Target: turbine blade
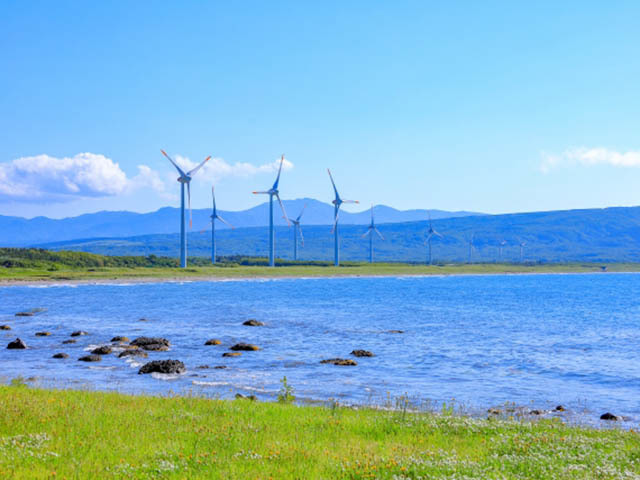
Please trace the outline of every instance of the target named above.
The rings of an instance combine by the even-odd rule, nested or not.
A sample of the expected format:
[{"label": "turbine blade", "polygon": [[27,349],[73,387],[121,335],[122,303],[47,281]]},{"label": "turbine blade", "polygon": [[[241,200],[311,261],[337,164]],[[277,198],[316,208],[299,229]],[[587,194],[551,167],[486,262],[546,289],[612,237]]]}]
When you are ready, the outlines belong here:
[{"label": "turbine blade", "polygon": [[380,238],[380,239],[384,240],[384,237],[383,236],[378,229],[374,227],[374,230]]},{"label": "turbine blade", "polygon": [[256,194],[270,194],[270,192],[268,191],[254,191],[251,193]]},{"label": "turbine blade", "polygon": [[332,175],[329,168],[327,170],[330,177],[333,188],[335,193],[335,197],[338,201],[340,200],[340,196],[339,195],[334,181]]},{"label": "turbine blade", "polygon": [[334,232],[338,222],[340,210],[340,207],[338,206],[335,216],[333,227],[331,231],[332,234]]},{"label": "turbine blade", "polygon": [[307,206],[307,204],[305,203],[302,210],[301,211],[296,220],[296,222],[300,223],[299,222]]},{"label": "turbine blade", "polygon": [[277,191],[282,168],[282,167],[284,160],[284,155],[283,153],[280,162],[279,168],[276,180],[273,185],[272,189]]},{"label": "turbine blade", "polygon": [[171,162],[178,171],[182,177],[187,175],[184,172],[177,164],[165,151],[161,149],[162,154]]},{"label": "turbine blade", "polygon": [[232,229],[236,228],[231,224],[218,215],[216,215],[216,218],[228,226]]},{"label": "turbine blade", "polygon": [[342,200],[342,203],[359,204],[360,202],[356,200]]},{"label": "turbine blade", "polygon": [[371,228],[373,227],[368,227],[366,232],[360,236],[362,237],[360,238],[363,238],[369,234],[371,234],[373,229]]},{"label": "turbine blade", "polygon": [[276,198],[277,198],[280,205],[281,209],[283,213],[284,219],[286,220],[287,224],[290,228],[291,224],[291,222],[290,222],[285,210],[285,208],[278,194],[276,194]]},{"label": "turbine blade", "polygon": [[304,238],[301,227],[302,226],[298,225],[298,230],[300,237],[302,246],[304,246]]},{"label": "turbine blade", "polygon": [[187,175],[191,177],[192,176],[209,160],[210,160],[211,156],[209,156],[197,166],[188,172],[187,171]]}]

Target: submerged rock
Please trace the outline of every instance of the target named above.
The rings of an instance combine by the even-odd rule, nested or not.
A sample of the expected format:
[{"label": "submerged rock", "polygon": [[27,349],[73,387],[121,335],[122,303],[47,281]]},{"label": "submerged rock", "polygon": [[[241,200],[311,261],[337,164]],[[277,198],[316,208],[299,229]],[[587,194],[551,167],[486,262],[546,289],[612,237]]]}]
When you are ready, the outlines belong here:
[{"label": "submerged rock", "polygon": [[402,330],[390,330],[388,331],[387,332],[387,333],[396,334],[401,334],[405,332]]},{"label": "submerged rock", "polygon": [[7,345],[7,349],[26,349],[27,347],[26,343],[19,338],[15,338],[17,339],[11,342]]},{"label": "submerged rock", "polygon": [[64,344],[72,344],[77,342],[77,340],[73,339],[67,339],[69,340],[65,340],[61,343]]},{"label": "submerged rock", "polygon": [[365,350],[357,349],[359,350],[353,350],[351,353],[351,355],[353,355],[357,357],[371,357],[375,356],[372,352]]},{"label": "submerged rock", "polygon": [[69,355],[65,353],[57,353],[53,355],[52,358],[57,359],[65,359],[69,357]]},{"label": "submerged rock", "polygon": [[43,337],[46,336],[50,336],[51,334],[51,332],[46,331],[40,331],[42,332],[37,332],[36,331],[35,336]]},{"label": "submerged rock", "polygon": [[11,327],[8,325],[0,325],[0,330],[11,330]]},{"label": "submerged rock", "polygon": [[620,419],[621,418],[609,412],[603,413],[600,417],[601,420],[614,421],[616,421]]},{"label": "submerged rock", "polygon": [[134,349],[128,349],[123,351],[119,353],[118,358],[122,358],[130,356],[138,356],[143,358],[147,358],[148,354],[144,351],[141,349],[136,348]]},{"label": "submerged rock", "polygon": [[222,354],[222,357],[236,357],[241,356],[241,352],[226,352]]},{"label": "submerged rock", "polygon": [[112,347],[108,345],[103,345],[92,350],[91,353],[97,355],[103,355],[110,354],[112,351]]},{"label": "submerged rock", "polygon": [[102,357],[100,355],[94,354],[89,354],[78,358],[78,361],[91,362],[96,362],[101,361]]},{"label": "submerged rock", "polygon": [[225,365],[219,365],[212,368],[216,369],[225,369],[229,368]]},{"label": "submerged rock", "polygon": [[221,343],[222,342],[218,339],[209,339],[211,340],[207,340],[204,345],[207,346],[220,345]]},{"label": "submerged rock", "polygon": [[210,368],[209,365],[200,365],[195,368],[197,369],[208,369]]},{"label": "submerged rock", "polygon": [[176,360],[154,360],[143,365],[140,369],[138,373],[143,374],[154,373],[154,372],[166,374],[181,374],[186,372],[186,368],[183,362]]},{"label": "submerged rock", "polygon": [[331,359],[326,359],[321,361],[320,363],[323,364],[331,364],[341,366],[356,366],[357,362],[351,359],[333,358]]},{"label": "submerged rock", "polygon": [[28,311],[24,311],[26,312],[19,312],[15,314],[15,316],[20,317],[30,317],[35,315],[34,312]]},{"label": "submerged rock", "polygon": [[242,323],[245,326],[264,326],[265,324],[255,319],[250,319]]},{"label": "submerged rock", "polygon": [[129,342],[129,338],[125,336],[116,336],[111,339],[111,342]]},{"label": "submerged rock", "polygon": [[231,349],[229,350],[236,351],[256,351],[260,349],[256,345],[244,343],[238,343],[229,348]]},{"label": "submerged rock", "polygon": [[72,338],[73,337],[82,336],[88,335],[88,332],[84,331],[75,331],[71,333]]}]

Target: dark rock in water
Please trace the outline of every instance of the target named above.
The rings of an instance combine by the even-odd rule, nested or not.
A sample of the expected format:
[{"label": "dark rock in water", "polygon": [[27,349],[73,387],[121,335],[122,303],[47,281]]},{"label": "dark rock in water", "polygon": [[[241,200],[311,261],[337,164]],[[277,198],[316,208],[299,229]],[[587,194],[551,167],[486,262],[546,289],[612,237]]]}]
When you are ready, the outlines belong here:
[{"label": "dark rock in water", "polygon": [[326,359],[321,361],[320,363],[323,364],[330,364],[342,366],[356,366],[357,364],[358,363],[351,359],[331,358],[333,359]]},{"label": "dark rock in water", "polygon": [[402,330],[390,330],[388,331],[387,332],[387,333],[396,334],[401,334],[405,332]]},{"label": "dark rock in water", "polygon": [[207,340],[204,345],[206,346],[219,345],[221,344],[221,341],[217,339],[209,339],[211,340]]},{"label": "dark rock in water", "polygon": [[183,362],[176,360],[155,360],[145,364],[141,367],[138,373],[141,374],[153,373],[154,372],[166,374],[181,374],[186,372],[186,368]]},{"label": "dark rock in water", "polygon": [[195,368],[197,369],[208,369],[210,368],[209,365],[200,365]]},{"label": "dark rock in water", "polygon": [[57,359],[65,359],[69,357],[69,355],[65,353],[57,353],[53,355],[52,358]]},{"label": "dark rock in water", "polygon": [[544,412],[540,410],[536,409],[535,409],[528,412],[532,415],[542,415]]},{"label": "dark rock in water", "polygon": [[148,354],[144,351],[141,349],[136,349],[128,349],[123,351],[119,353],[118,358],[122,358],[130,356],[138,356],[143,358],[147,358]]},{"label": "dark rock in water", "polygon": [[141,318],[137,321],[143,322],[147,322],[149,320],[146,318]]},{"label": "dark rock in water", "polygon": [[255,319],[250,319],[242,323],[245,326],[264,326],[265,324]]},{"label": "dark rock in water", "polygon": [[90,362],[94,362],[101,361],[102,356],[95,354],[89,354],[91,355],[86,355],[79,358],[78,359],[79,361]]},{"label": "dark rock in water", "polygon": [[256,351],[260,349],[256,345],[244,343],[238,343],[229,348],[231,349],[229,350],[236,351]]},{"label": "dark rock in water", "polygon": [[250,395],[246,396],[242,394],[238,393],[236,393],[235,398],[238,399],[244,399],[254,401],[258,400],[256,399],[258,398],[254,395]]},{"label": "dark rock in water", "polygon": [[11,327],[8,325],[0,325],[0,330],[11,330]]},{"label": "dark rock in water", "polygon": [[147,345],[163,345],[167,347],[172,344],[166,338],[158,337],[138,337],[131,342],[131,345],[136,345],[143,348]]},{"label": "dark rock in water", "polygon": [[224,365],[219,365],[212,368],[216,369],[227,369],[228,367]]},{"label": "dark rock in water", "polygon": [[168,351],[169,349],[168,345],[162,344],[147,344],[141,347],[144,348],[142,349],[149,351]]},{"label": "dark rock in water", "polygon": [[97,355],[103,355],[110,354],[112,351],[112,347],[107,345],[103,345],[92,350],[91,353]]},{"label": "dark rock in water", "polygon": [[129,340],[129,338],[125,336],[116,336],[111,339],[111,342],[128,342]]},{"label": "dark rock in water", "polygon": [[241,352],[226,352],[222,354],[222,357],[236,357],[241,356]]},{"label": "dark rock in water", "polygon": [[42,332],[37,332],[36,331],[35,336],[43,337],[46,336],[50,336],[51,334],[51,332],[46,331],[40,331]]},{"label": "dark rock in water", "polygon": [[15,314],[15,316],[20,317],[29,317],[34,316],[34,313],[29,311],[25,312],[19,312]]},{"label": "dark rock in water", "polygon": [[73,339],[67,339],[69,340],[65,340],[61,343],[64,344],[72,344],[77,342],[77,340]]},{"label": "dark rock in water", "polygon": [[562,405],[557,405],[559,406],[556,406],[554,410],[560,412],[562,412],[566,410]]},{"label": "dark rock in water", "polygon": [[609,412],[602,414],[600,417],[601,420],[615,421],[619,420],[619,417]]},{"label": "dark rock in water", "polygon": [[27,345],[19,338],[15,338],[17,339],[11,342],[7,345],[7,349],[26,349]]},{"label": "dark rock in water", "polygon": [[351,353],[351,355],[353,355],[357,357],[373,357],[374,355],[372,352],[364,350],[359,349],[357,350],[353,350]]},{"label": "dark rock in water", "polygon": [[71,336],[74,337],[88,335],[88,332],[84,331],[75,331],[71,333]]}]

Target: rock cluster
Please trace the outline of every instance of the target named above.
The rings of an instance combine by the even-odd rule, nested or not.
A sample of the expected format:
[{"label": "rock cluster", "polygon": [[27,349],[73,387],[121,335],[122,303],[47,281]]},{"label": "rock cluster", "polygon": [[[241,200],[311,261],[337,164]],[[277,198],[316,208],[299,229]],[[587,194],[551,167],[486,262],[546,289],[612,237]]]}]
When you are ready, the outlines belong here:
[{"label": "rock cluster", "polygon": [[154,373],[154,372],[166,374],[181,374],[186,372],[186,368],[183,362],[176,360],[155,360],[145,364],[139,369],[138,373],[143,374]]},{"label": "rock cluster", "polygon": [[351,359],[333,358],[329,359],[325,359],[320,362],[322,364],[331,364],[341,366],[356,366],[357,362]]}]

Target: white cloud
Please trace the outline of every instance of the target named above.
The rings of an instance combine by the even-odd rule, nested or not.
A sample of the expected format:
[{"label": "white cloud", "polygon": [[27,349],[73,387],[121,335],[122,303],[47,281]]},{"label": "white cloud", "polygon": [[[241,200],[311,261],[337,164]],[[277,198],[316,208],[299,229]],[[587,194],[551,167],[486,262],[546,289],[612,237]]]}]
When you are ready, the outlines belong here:
[{"label": "white cloud", "polygon": [[6,163],[0,163],[0,195],[22,200],[30,200],[53,199],[60,201],[80,196],[87,197],[96,197],[116,195],[123,192],[127,188],[128,182],[126,175],[114,161],[102,155],[90,153],[81,153],[71,157],[57,158],[45,154],[27,157],[22,157]]},{"label": "white cloud", "polygon": [[[247,177],[263,173],[274,173],[278,171],[280,159],[277,159],[272,162],[256,166],[250,163],[242,162],[231,164],[220,158],[211,158],[194,176],[194,178],[202,181],[215,182],[224,177]],[[200,162],[194,162],[186,157],[176,155],[175,160],[178,165],[185,170],[189,170],[197,166]],[[290,161],[285,158],[283,165],[283,171],[292,169],[294,165]]]},{"label": "white cloud", "polygon": [[606,165],[617,167],[640,167],[640,151],[619,152],[603,148],[590,148],[581,147],[566,150],[561,154],[551,154],[543,153],[543,159],[540,167],[543,173],[547,173],[552,169],[563,166],[583,166]]}]

